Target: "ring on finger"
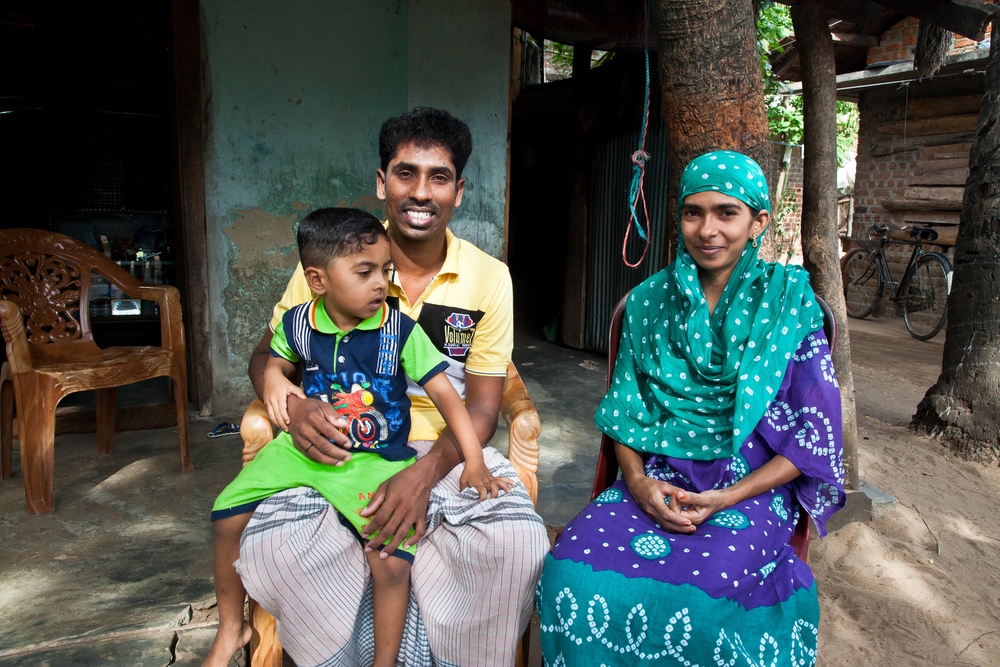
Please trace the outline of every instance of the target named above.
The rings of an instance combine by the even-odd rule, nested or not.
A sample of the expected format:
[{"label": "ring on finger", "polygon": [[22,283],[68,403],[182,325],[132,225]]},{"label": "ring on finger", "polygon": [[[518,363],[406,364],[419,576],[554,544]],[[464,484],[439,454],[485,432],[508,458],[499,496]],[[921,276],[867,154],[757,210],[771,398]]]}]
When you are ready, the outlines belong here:
[{"label": "ring on finger", "polygon": [[308,452],[309,449],[315,446],[314,444],[310,443],[308,446],[303,449],[303,453]]}]

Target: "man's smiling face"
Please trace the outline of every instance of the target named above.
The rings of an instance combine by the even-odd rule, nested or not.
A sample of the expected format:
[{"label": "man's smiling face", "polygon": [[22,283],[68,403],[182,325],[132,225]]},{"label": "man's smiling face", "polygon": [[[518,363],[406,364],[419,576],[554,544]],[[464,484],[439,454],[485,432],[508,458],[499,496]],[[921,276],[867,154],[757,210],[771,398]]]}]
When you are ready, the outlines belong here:
[{"label": "man's smiling face", "polygon": [[460,206],[464,189],[464,179],[457,178],[450,151],[442,145],[419,146],[411,141],[400,146],[384,172],[380,168],[377,172],[377,196],[386,202],[386,213],[390,222],[391,233],[409,241],[421,241],[435,238],[443,233],[455,209]]}]

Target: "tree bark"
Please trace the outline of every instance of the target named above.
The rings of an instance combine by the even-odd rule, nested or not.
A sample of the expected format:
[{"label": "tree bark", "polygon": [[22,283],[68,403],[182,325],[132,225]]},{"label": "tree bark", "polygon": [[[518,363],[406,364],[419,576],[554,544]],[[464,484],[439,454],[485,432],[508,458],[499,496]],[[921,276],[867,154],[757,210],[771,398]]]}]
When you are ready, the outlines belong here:
[{"label": "tree bark", "polygon": [[840,247],[837,228],[836,95],[836,80],[833,42],[827,23],[828,14],[819,0],[802,0],[790,9],[796,38],[800,50],[804,111],[804,162],[802,216],[801,230],[804,264],[809,273],[814,290],[831,306],[837,322],[838,344],[833,353],[834,366],[840,385],[842,412],[845,483],[850,490],[859,487],[855,396],[851,366],[850,343],[840,266]]},{"label": "tree bark", "polygon": [[769,131],[763,97],[763,84],[757,47],[756,27],[757,7],[752,0],[721,2],[714,0],[656,0],[654,15],[661,87],[661,106],[668,139],[668,236],[665,257],[672,259],[676,245],[677,198],[680,174],[690,160],[706,152],[723,149],[739,151],[757,160],[766,173],[773,173]]},{"label": "tree bark", "polygon": [[993,40],[986,72],[986,89],[976,135],[970,152],[970,174],[965,188],[961,222],[956,243],[954,272],[948,307],[948,317],[941,375],[919,404],[913,422],[918,427],[940,434],[961,457],[988,463],[1000,459],[1000,336],[1000,193],[1000,40]]}]

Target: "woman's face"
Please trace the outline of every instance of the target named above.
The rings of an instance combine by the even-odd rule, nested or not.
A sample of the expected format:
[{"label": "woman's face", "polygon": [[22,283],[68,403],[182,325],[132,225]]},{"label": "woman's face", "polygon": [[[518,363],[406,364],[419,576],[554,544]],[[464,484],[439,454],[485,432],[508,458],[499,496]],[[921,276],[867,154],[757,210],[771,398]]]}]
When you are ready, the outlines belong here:
[{"label": "woman's face", "polygon": [[704,276],[714,280],[726,281],[736,265],[743,250],[747,243],[762,232],[770,217],[765,210],[755,214],[746,204],[739,200],[716,191],[705,191],[686,196],[681,211],[681,232],[686,246]]}]

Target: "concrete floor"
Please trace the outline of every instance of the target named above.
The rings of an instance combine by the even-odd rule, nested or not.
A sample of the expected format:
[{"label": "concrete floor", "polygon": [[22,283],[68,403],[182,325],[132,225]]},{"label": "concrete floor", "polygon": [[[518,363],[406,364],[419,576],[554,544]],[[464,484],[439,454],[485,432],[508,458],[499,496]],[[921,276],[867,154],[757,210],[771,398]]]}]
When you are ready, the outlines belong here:
[{"label": "concrete floor", "polygon": [[[209,419],[191,419],[191,454],[197,469],[187,476],[180,473],[176,428],[116,433],[114,453],[98,458],[94,434],[68,434],[56,436],[56,512],[35,518],[26,514],[18,454],[15,448],[13,477],[0,483],[0,664],[21,667],[119,664],[132,666],[199,665],[214,635],[210,508],[215,496],[239,471],[241,442],[238,436],[210,439],[205,436],[219,421],[238,421],[241,415],[217,415]],[[604,387],[603,357],[564,349],[524,334],[514,355],[542,417],[539,509],[548,524],[564,524],[589,499],[598,438],[590,420]],[[502,423],[493,443],[506,452],[507,430]],[[119,391],[121,405],[134,392]]]},{"label": "concrete floor", "polygon": [[[56,512],[42,517],[27,516],[16,450],[13,477],[0,483],[0,664],[16,667],[120,664],[134,666],[199,665],[214,635],[210,510],[214,498],[239,470],[241,441],[238,436],[210,439],[205,434],[220,421],[238,421],[241,415],[216,415],[209,419],[191,418],[191,454],[197,468],[192,474],[180,475],[175,428],[117,433],[114,453],[98,458],[94,434],[65,434],[56,439]],[[528,332],[518,332],[514,355],[542,421],[539,510],[548,525],[564,525],[589,499],[599,438],[591,417],[603,393],[605,370],[604,356],[555,346]],[[942,335],[929,344],[910,339],[900,319],[852,322],[852,349],[871,349],[882,358],[905,349],[913,353],[907,363],[920,364],[918,385],[939,370]],[[900,400],[900,415],[915,404],[908,395]],[[503,427],[493,441],[505,451]],[[536,627],[532,661],[538,665]],[[864,404],[862,383],[858,387],[860,412]],[[871,404],[886,405],[884,397],[872,397]]]}]

